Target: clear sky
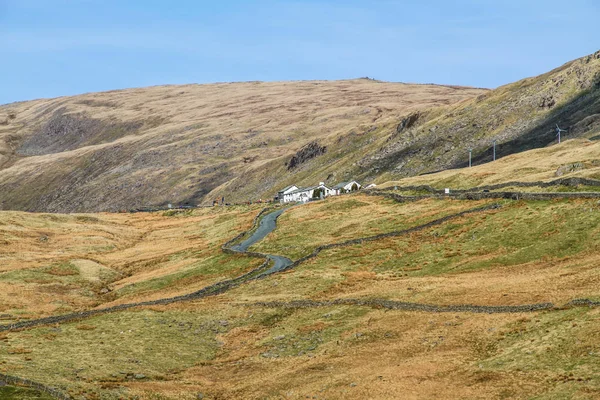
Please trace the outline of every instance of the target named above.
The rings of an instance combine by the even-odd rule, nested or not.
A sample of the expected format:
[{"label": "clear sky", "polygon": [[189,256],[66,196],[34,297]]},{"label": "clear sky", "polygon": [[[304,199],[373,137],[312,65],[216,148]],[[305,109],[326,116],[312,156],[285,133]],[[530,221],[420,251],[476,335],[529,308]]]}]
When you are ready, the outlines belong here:
[{"label": "clear sky", "polygon": [[0,104],[21,100],[150,85],[259,80],[263,81],[355,78],[366,76],[389,81],[450,84],[493,87],[545,72],[565,62],[600,49],[600,1],[596,0],[296,0],[213,0],[0,0]]}]

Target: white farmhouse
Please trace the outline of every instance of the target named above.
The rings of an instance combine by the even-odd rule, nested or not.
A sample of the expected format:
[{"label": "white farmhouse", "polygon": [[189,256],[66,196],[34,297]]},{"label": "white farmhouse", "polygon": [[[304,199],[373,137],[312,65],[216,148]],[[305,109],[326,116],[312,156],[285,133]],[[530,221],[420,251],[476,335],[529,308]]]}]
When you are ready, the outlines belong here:
[{"label": "white farmhouse", "polygon": [[278,199],[281,203],[300,202],[304,203],[309,201],[313,199],[318,199],[323,198],[337,194],[336,190],[328,187],[323,183],[325,182],[320,182],[318,186],[316,186],[305,188],[297,188],[294,190],[285,190],[289,188],[287,188],[279,192]]},{"label": "white farmhouse", "polygon": [[342,182],[334,186],[333,188],[336,192],[336,195],[357,190],[359,190],[363,187],[356,181],[354,180],[346,182]]},{"label": "white farmhouse", "polygon": [[279,191],[275,199],[276,201],[278,200],[281,202],[285,195],[290,193],[299,189],[296,185],[291,185]]}]

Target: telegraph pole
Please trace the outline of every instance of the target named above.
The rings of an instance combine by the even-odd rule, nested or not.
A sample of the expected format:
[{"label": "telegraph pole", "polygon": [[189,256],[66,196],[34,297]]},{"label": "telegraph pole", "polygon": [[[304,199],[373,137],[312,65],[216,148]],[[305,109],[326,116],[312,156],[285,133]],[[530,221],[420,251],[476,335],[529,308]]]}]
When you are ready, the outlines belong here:
[{"label": "telegraph pole", "polygon": [[494,140],[493,143],[493,161],[496,161],[496,140]]}]

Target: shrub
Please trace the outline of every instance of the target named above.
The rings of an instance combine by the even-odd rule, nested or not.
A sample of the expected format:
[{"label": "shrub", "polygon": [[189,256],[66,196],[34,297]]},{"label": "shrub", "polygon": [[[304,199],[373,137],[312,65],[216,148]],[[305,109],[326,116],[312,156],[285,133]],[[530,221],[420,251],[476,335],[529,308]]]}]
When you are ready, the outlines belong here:
[{"label": "shrub", "polygon": [[320,188],[318,188],[314,190],[312,199],[320,199],[322,194],[324,195],[324,190]]}]

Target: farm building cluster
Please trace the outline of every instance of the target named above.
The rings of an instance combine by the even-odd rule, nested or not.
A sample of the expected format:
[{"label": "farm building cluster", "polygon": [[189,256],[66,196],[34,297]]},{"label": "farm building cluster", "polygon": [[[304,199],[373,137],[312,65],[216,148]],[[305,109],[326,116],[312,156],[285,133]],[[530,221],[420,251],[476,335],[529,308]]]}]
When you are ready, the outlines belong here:
[{"label": "farm building cluster", "polygon": [[345,193],[359,190],[363,187],[358,182],[353,180],[354,181],[343,182],[331,187],[326,186],[324,182],[320,182],[319,185],[305,188],[300,188],[294,185],[289,186],[279,191],[274,200],[283,203],[291,203],[300,202],[304,203],[309,201],[322,199],[326,197],[339,195]]}]

